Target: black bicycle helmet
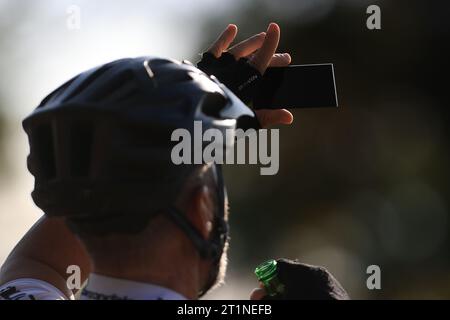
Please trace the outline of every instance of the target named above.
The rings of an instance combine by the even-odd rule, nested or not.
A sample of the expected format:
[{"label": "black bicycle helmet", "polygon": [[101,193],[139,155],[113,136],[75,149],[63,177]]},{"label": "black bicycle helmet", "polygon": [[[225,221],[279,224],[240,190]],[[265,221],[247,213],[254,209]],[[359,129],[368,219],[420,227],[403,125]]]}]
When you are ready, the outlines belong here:
[{"label": "black bicycle helmet", "polygon": [[171,160],[171,150],[175,142],[171,142],[171,133],[178,128],[185,128],[192,132],[195,120],[202,121],[203,131],[213,127],[222,130],[255,127],[259,126],[254,113],[227,88],[189,63],[153,57],[140,57],[114,61],[82,73],[67,82],[46,97],[34,111],[22,123],[29,138],[30,152],[28,159],[28,168],[35,178],[35,187],[31,198],[48,216],[65,216],[73,229],[83,225],[82,231],[99,234],[113,232],[136,232],[143,229],[151,216],[173,204],[186,179],[196,166],[187,164],[174,165]]}]

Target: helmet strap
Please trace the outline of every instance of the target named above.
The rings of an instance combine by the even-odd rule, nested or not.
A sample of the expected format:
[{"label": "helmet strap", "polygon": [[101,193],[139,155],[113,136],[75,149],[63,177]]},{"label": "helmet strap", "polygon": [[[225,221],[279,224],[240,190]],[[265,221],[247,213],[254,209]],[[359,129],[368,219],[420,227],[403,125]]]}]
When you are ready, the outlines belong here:
[{"label": "helmet strap", "polygon": [[200,255],[204,259],[214,259],[219,253],[219,251],[216,243],[204,239],[200,233],[180,210],[173,206],[171,206],[165,211],[170,218],[190,239],[194,245]]},{"label": "helmet strap", "polygon": [[203,296],[215,283],[219,269],[220,262],[225,245],[228,239],[229,226],[225,219],[225,205],[226,191],[223,180],[222,170],[221,166],[216,164],[213,169],[215,173],[218,188],[217,209],[214,218],[212,236],[209,240],[204,239],[200,232],[196,229],[188,219],[186,215],[173,205],[166,210],[166,213],[175,224],[189,237],[202,259],[211,259],[215,268],[210,272],[208,280],[204,288],[199,293],[199,297]]}]

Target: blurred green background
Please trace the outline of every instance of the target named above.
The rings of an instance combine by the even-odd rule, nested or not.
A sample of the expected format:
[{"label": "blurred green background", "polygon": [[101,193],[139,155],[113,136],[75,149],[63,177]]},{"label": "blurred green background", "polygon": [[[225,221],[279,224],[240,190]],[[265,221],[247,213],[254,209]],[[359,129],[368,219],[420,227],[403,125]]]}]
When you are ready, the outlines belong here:
[{"label": "blurred green background", "polygon": [[[113,1],[0,0],[0,264],[25,231],[43,214],[30,200],[33,180],[26,170],[27,140],[21,128],[21,120],[54,88],[77,73],[101,63],[127,56],[156,55],[197,61],[200,54],[230,22],[239,26],[238,41],[265,30],[269,22],[279,22],[282,34],[279,51],[291,53],[294,64],[334,62],[340,108],[294,110],[294,125],[280,128],[280,170],[276,176],[259,176],[259,167],[244,165],[227,166],[225,171],[231,207],[231,245],[227,283],[206,298],[246,299],[256,283],[253,273],[254,266],[265,259],[278,257],[297,258],[303,262],[325,266],[338,278],[353,298],[367,299],[450,298],[450,244],[448,119],[448,54],[445,49],[450,35],[450,24],[447,17],[450,7],[446,2],[341,0],[225,1]],[[366,268],[373,263],[381,267],[381,290],[368,290]],[[366,9],[372,3],[381,7],[381,30],[368,30]],[[80,29],[71,29],[67,25],[72,6],[80,11]]]}]

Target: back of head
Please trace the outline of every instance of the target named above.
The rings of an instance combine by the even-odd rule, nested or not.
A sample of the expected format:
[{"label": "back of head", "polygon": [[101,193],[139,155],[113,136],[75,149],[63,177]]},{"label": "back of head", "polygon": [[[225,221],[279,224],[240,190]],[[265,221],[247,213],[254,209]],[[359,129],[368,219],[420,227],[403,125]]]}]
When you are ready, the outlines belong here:
[{"label": "back of head", "polygon": [[35,187],[32,193],[33,200],[48,216],[65,216],[70,226],[79,234],[135,233],[143,229],[150,218],[174,203],[189,175],[196,169],[196,165],[188,164],[175,165],[171,160],[171,150],[174,143],[171,139],[172,132],[178,128],[184,128],[192,132],[195,120],[202,121],[203,131],[213,127],[221,130],[234,129],[241,123],[252,123],[255,115],[225,87],[190,64],[172,60],[147,57],[114,61],[82,73],[64,84],[49,95],[22,124],[29,137],[30,149],[28,168],[35,178]]}]

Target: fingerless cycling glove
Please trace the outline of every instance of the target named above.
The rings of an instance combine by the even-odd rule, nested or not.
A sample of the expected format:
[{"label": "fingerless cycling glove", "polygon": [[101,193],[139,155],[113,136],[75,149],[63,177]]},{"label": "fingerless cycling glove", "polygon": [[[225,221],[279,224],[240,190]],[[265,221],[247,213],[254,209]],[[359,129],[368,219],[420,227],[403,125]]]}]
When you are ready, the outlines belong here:
[{"label": "fingerless cycling glove", "polygon": [[225,52],[218,58],[208,52],[202,54],[202,59],[197,63],[197,67],[207,74],[215,76],[245,103],[248,104],[252,102],[257,87],[260,81],[262,76],[260,72],[250,64],[247,58],[241,58],[237,60],[235,58],[232,54]]}]

